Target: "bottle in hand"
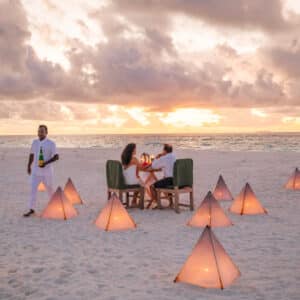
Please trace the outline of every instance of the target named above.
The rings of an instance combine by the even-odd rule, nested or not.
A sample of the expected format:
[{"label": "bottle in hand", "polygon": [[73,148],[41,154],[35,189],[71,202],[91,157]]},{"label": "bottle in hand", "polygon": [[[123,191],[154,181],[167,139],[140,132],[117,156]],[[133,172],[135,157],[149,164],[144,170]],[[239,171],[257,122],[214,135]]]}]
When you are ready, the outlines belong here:
[{"label": "bottle in hand", "polygon": [[38,163],[39,167],[42,167],[44,164],[44,159],[42,147],[40,147],[39,158]]}]

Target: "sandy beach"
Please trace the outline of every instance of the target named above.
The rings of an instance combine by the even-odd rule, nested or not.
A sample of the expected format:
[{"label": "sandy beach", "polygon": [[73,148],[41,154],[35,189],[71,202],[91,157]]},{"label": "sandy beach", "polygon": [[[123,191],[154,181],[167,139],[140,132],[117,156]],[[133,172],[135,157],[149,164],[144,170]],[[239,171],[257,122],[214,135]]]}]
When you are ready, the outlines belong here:
[{"label": "sandy beach", "polygon": [[[175,151],[178,158],[191,157],[194,161],[195,203],[197,208],[209,189],[213,189],[220,172],[235,197],[248,180],[254,191],[269,214],[256,216],[239,216],[228,213],[235,226],[227,228],[213,229],[215,234],[242,273],[241,277],[230,287],[224,290],[210,290],[173,281],[200,236],[202,229],[187,227],[186,223],[193,213],[184,209],[179,215],[170,210],[145,210],[133,209],[129,211],[138,226],[136,230],[110,233],[101,231],[92,224],[106,201],[105,163],[107,159],[119,158],[121,149],[114,150],[94,149],[59,149],[60,159],[55,165],[55,185],[65,185],[67,178],[71,177],[85,202],[85,206],[77,206],[79,216],[68,221],[48,220],[35,217],[26,219],[21,216],[26,211],[29,194],[29,178],[26,173],[28,149],[0,149],[0,189],[1,193],[0,208],[0,299],[6,300],[33,299],[43,300],[70,299],[132,300],[145,299],[226,299],[231,300],[274,299],[298,300],[300,296],[300,261],[299,257],[300,249],[300,192],[284,190],[283,186],[296,166],[300,166],[299,153],[291,152],[228,152],[206,151]],[[37,211],[39,214],[48,202],[46,193],[39,193]],[[155,152],[157,148],[138,148],[139,153],[144,151]],[[230,203],[225,202],[221,205],[227,209]]]}]

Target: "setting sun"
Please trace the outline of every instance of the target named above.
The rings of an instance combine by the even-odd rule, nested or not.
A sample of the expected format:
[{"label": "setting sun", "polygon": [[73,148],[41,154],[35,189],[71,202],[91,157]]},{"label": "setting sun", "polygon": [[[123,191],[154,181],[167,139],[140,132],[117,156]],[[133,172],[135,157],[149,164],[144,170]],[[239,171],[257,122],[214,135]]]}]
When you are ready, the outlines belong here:
[{"label": "setting sun", "polygon": [[172,112],[170,112],[162,116],[160,119],[162,123],[176,127],[201,127],[204,125],[215,124],[220,122],[220,116],[212,112],[211,110],[207,109],[184,108],[180,108]]}]

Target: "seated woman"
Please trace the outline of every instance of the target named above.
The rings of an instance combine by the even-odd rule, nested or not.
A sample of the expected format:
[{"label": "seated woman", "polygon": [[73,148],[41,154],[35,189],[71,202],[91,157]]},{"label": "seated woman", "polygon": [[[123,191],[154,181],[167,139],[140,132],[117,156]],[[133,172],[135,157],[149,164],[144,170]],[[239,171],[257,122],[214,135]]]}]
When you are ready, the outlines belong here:
[{"label": "seated woman", "polygon": [[[136,157],[136,144],[132,143],[129,143],[124,149],[121,156],[121,160],[123,167],[123,173],[126,185],[139,185],[144,186],[144,182],[141,179],[139,175],[139,170],[143,168]],[[136,205],[137,203],[137,194],[135,194],[133,200],[132,205]]]}]

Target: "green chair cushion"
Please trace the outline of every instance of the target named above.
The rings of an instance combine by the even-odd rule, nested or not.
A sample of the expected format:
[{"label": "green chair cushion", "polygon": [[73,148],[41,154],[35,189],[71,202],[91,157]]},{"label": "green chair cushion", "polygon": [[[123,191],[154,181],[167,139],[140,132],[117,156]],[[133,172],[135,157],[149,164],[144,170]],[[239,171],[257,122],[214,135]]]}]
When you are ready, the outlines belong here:
[{"label": "green chair cushion", "polygon": [[123,170],[121,162],[116,160],[108,160],[106,164],[106,174],[107,184],[108,188],[115,189],[125,189],[126,187],[125,180],[123,174]]},{"label": "green chair cushion", "polygon": [[193,185],[193,160],[191,159],[177,159],[174,165],[173,176],[173,178],[174,186],[183,187],[192,187]]},{"label": "green chair cushion", "polygon": [[108,188],[114,189],[118,189],[122,190],[127,189],[138,189],[142,187],[139,185],[127,185],[125,184],[125,180],[123,174],[123,168],[121,162],[116,160],[108,160],[106,164],[106,174],[107,184]]}]

